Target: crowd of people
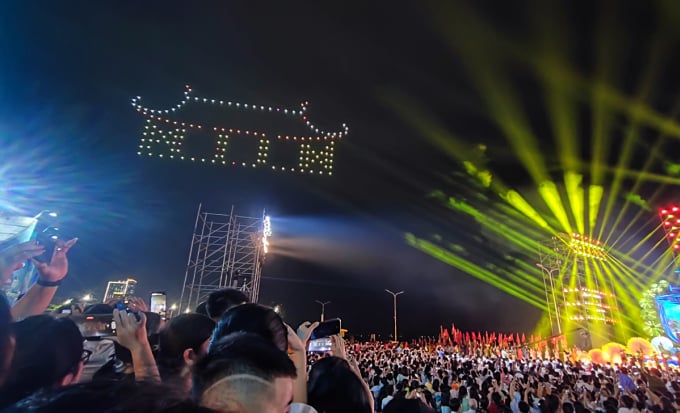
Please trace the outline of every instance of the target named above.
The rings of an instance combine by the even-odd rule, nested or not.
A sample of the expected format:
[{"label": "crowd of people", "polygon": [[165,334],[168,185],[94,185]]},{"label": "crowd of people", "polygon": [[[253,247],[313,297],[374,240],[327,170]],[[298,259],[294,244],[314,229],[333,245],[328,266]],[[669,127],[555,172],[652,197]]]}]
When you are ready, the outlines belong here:
[{"label": "crowd of people", "polygon": [[[676,371],[663,365],[647,369],[632,358],[619,365],[601,365],[564,360],[547,353],[527,353],[523,356],[501,351],[471,351],[450,340],[441,344],[346,343],[340,335],[332,336],[330,352],[308,353],[307,344],[318,323],[305,322],[294,330],[270,307],[250,303],[242,292],[232,289],[216,290],[194,311],[165,321],[145,308],[143,301],[133,300],[124,309],[100,303],[82,309],[83,315],[109,315],[115,323],[115,336],[89,336],[71,315],[44,313],[68,270],[67,253],[76,241],[59,242],[49,263],[36,263],[38,282],[15,304],[0,295],[0,412],[146,412],[181,413],[188,412],[251,413],[317,412],[322,413],[424,412],[453,413],[672,413],[680,407],[680,388]],[[0,251],[0,273],[3,283],[28,260],[42,253],[42,247],[27,242]]]}]

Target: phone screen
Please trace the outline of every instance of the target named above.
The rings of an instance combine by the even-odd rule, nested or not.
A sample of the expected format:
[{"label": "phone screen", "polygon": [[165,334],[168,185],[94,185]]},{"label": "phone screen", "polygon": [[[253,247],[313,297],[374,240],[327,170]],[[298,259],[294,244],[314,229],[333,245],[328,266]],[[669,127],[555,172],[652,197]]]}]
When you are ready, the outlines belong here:
[{"label": "phone screen", "polygon": [[111,337],[116,335],[116,325],[112,314],[89,314],[87,315],[71,316],[71,319],[75,322],[84,338]]},{"label": "phone screen", "polygon": [[331,338],[327,337],[326,338],[322,338],[309,341],[308,350],[310,352],[323,353],[331,351],[332,347],[332,342]]},{"label": "phone screen", "polygon": [[154,313],[158,313],[159,314],[164,315],[166,308],[166,300],[167,302],[166,294],[162,292],[155,292],[151,294],[150,305],[150,311]]},{"label": "phone screen", "polygon": [[321,323],[315,328],[310,337],[311,340],[314,340],[327,337],[334,335],[339,335],[341,331],[341,321],[339,318],[326,321]]}]

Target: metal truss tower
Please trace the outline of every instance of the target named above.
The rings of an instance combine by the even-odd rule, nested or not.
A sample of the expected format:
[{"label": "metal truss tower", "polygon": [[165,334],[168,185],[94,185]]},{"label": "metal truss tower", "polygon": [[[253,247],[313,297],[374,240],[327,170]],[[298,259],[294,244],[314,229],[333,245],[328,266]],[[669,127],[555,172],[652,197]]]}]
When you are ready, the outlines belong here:
[{"label": "metal truss tower", "polygon": [[193,311],[197,305],[204,301],[211,292],[229,287],[243,291],[253,303],[258,301],[262,267],[264,263],[268,246],[268,238],[271,234],[270,220],[264,213],[259,217],[249,217],[237,215],[233,206],[229,214],[210,213],[203,210],[199,204],[180,302],[179,312]]},{"label": "metal truss tower", "polygon": [[597,275],[606,273],[602,265],[607,261],[607,254],[604,248],[599,242],[577,234],[558,234],[543,242],[539,248],[539,261],[537,265],[542,271],[546,300],[552,333],[554,335],[561,335],[570,331],[565,331],[565,325],[569,323],[583,327],[593,322],[612,324],[616,322],[617,302],[610,285],[603,284],[603,278]]}]

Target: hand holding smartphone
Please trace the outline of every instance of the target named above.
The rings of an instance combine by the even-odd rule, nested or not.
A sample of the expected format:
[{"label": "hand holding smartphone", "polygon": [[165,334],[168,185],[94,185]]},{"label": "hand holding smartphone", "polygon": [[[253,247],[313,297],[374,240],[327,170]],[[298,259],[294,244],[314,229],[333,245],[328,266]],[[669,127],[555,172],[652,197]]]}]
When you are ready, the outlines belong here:
[{"label": "hand holding smartphone", "polygon": [[330,337],[335,335],[339,335],[341,331],[341,319],[333,319],[321,323],[313,330],[310,336],[310,340],[308,346],[308,351],[310,352],[325,353],[331,351],[332,347],[332,341]]}]

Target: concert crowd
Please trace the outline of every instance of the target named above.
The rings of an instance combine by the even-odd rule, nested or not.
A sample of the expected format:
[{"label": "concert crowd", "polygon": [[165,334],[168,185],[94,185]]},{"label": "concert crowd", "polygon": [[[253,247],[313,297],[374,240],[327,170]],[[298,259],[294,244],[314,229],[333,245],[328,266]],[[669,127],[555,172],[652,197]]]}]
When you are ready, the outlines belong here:
[{"label": "concert crowd", "polygon": [[[401,412],[478,413],[673,413],[680,407],[680,387],[676,370],[666,364],[644,365],[632,356],[617,364],[593,364],[569,359],[565,352],[512,347],[507,340],[472,341],[454,333],[437,342],[417,343],[346,343],[340,335],[330,336],[330,349],[322,352],[308,352],[307,344],[319,323],[305,322],[294,330],[271,308],[249,302],[242,292],[231,289],[215,291],[195,311],[166,320],[150,312],[143,301],[131,299],[124,309],[105,303],[69,309],[69,315],[45,312],[68,271],[67,253],[77,241],[59,242],[49,263],[34,262],[40,278],[15,304],[0,295],[0,412],[54,412],[273,413],[296,412],[343,413]],[[45,252],[33,243],[24,243],[0,250],[0,275],[4,284],[27,261]],[[115,321],[115,336],[90,336],[75,320],[106,316]]]}]

